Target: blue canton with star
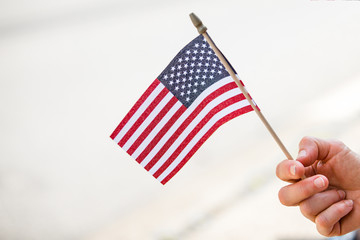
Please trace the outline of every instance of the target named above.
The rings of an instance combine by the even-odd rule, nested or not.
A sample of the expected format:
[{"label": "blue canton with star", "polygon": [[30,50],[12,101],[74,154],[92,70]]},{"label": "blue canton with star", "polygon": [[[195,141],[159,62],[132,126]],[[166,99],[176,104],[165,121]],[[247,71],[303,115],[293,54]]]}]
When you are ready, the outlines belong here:
[{"label": "blue canton with star", "polygon": [[181,50],[162,73],[160,74],[158,78],[179,101],[188,108],[201,93],[207,88],[224,77],[230,76],[203,36],[200,35],[192,41]]}]

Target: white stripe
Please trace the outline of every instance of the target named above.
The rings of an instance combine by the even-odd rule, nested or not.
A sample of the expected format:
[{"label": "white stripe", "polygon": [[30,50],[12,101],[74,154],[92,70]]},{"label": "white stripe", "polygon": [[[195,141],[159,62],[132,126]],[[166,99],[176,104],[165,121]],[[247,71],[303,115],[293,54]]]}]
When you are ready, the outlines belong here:
[{"label": "white stripe", "polygon": [[141,115],[144,111],[151,103],[161,91],[165,88],[163,84],[160,83],[146,99],[138,109],[135,113],[129,120],[118,134],[114,139],[115,142],[117,143],[121,142],[120,141],[123,137],[137,120]]},{"label": "white stripe", "polygon": [[152,140],[161,130],[164,126],[178,110],[182,105],[181,102],[177,101],[175,104],[166,114],[156,126],[149,134],[144,140],[137,148],[131,156],[135,159],[139,158],[138,157],[142,152],[148,145]]},{"label": "white stripe", "polygon": [[235,89],[230,90],[219,96],[213,100],[204,108],[201,111],[191,122],[181,134],[177,138],[173,144],[168,148],[166,152],[149,171],[149,173],[154,174],[167,160],[176,150],[184,140],[198,124],[208,113],[218,105],[230,98],[234,96],[239,95],[239,91],[236,87]]},{"label": "white stripe", "polygon": [[144,167],[149,163],[161,148],[163,144],[165,144],[167,140],[171,137],[176,130],[182,123],[194,110],[210,93],[219,88],[233,81],[231,77],[227,77],[215,83],[202,92],[197,98],[190,106],[180,117],[173,125],[150,152],[144,159],[140,164]]},{"label": "white stripe", "polygon": [[210,121],[200,130],[183,150],[179,155],[169,166],[161,175],[157,178],[160,182],[170,174],[178,165],[193,148],[200,140],[211,128],[213,126],[222,118],[227,115],[237,110],[247,106],[249,105],[247,100],[245,99],[243,100],[235,103],[222,110],[212,117]]},{"label": "white stripe", "polygon": [[127,151],[136,140],[146,128],[153,120],[159,113],[164,107],[171,99],[174,95],[170,92],[167,93],[167,94],[159,103],[153,110],[149,115],[144,121],[132,135],[124,145],[122,148],[126,151]]}]

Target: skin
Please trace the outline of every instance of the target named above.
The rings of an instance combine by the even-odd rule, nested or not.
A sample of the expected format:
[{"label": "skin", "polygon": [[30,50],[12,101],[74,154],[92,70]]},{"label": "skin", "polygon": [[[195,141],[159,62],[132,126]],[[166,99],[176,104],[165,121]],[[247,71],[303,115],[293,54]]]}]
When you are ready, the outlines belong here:
[{"label": "skin", "polygon": [[296,160],[285,160],[278,164],[276,172],[279,179],[292,183],[280,189],[279,194],[279,199],[282,204],[286,206],[299,206],[301,213],[307,218],[314,222],[319,233],[327,237],[343,235],[360,228],[360,156],[351,150],[340,141],[332,140],[324,140],[311,137],[304,137],[299,144],[299,154]]}]

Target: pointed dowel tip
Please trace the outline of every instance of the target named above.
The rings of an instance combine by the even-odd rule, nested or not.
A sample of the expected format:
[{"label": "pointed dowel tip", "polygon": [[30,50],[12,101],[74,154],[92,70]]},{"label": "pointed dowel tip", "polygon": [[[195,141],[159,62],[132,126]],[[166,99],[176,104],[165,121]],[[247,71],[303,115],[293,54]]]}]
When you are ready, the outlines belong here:
[{"label": "pointed dowel tip", "polygon": [[200,34],[202,34],[206,32],[207,30],[206,26],[204,26],[202,22],[194,13],[190,13],[190,17],[193,24],[197,29]]}]

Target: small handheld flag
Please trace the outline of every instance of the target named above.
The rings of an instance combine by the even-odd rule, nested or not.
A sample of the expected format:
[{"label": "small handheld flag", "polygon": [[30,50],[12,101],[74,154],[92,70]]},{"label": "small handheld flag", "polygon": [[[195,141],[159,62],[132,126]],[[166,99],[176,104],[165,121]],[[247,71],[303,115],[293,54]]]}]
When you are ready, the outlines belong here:
[{"label": "small handheld flag", "polygon": [[163,184],[167,183],[188,161],[202,145],[221,125],[238,116],[253,110],[261,112],[248,93],[243,91],[244,87],[243,83],[239,81],[234,70],[214,44],[200,21],[198,28],[200,35],[194,39],[181,50],[164,70],[152,83],[135,104],[110,136],[113,140],[159,181]]},{"label": "small handheld flag", "polygon": [[252,110],[252,108],[202,35],[199,35],[182,49],[140,98],[111,135],[112,139],[148,171],[163,184],[172,178],[218,127],[233,118]]}]

